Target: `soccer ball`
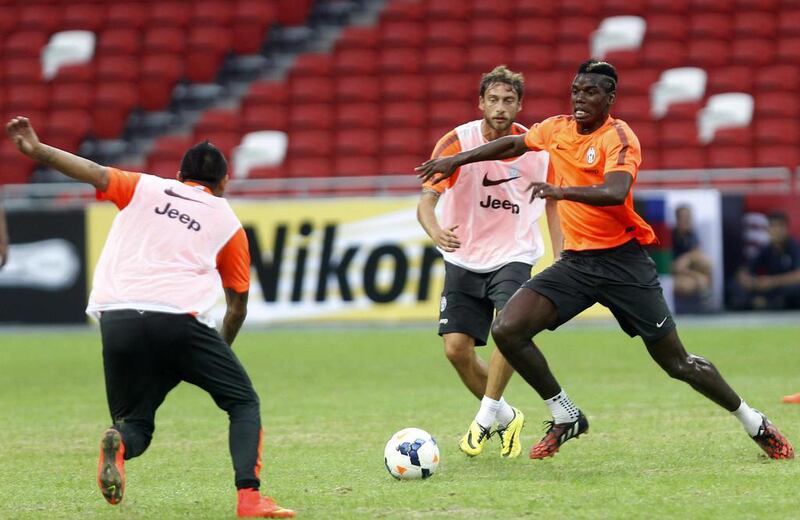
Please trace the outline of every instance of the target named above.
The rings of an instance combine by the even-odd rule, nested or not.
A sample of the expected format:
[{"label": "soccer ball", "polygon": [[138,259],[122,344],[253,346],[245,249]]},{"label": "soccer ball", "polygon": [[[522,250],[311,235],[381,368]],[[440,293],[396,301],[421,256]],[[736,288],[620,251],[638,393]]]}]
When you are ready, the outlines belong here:
[{"label": "soccer ball", "polygon": [[440,460],[438,445],[433,437],[424,430],[417,428],[406,428],[394,434],[387,442],[384,453],[384,459],[386,468],[392,476],[398,479],[425,479],[434,474]]}]

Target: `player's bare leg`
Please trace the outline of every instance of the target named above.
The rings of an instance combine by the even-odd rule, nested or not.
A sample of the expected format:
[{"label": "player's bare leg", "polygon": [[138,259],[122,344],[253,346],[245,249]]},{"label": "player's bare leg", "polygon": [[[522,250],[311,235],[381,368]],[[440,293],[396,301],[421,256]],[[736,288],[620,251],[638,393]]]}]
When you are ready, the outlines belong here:
[{"label": "player's bare leg", "polygon": [[545,435],[531,450],[529,456],[536,459],[553,456],[562,444],[573,437],[577,437],[588,430],[588,422],[585,416],[572,402],[560,386],[552,373],[544,356],[532,341],[533,337],[557,319],[555,307],[549,299],[530,289],[522,288],[515,293],[498,316],[492,327],[492,334],[499,349],[512,366],[543,399],[553,415]]},{"label": "player's bare leg", "polygon": [[445,355],[456,370],[462,381],[472,394],[481,399],[486,388],[489,370],[487,364],[476,354],[474,337],[461,333],[448,333],[443,335]]},{"label": "player's bare leg", "polygon": [[794,451],[792,445],[764,415],[752,408],[731,388],[711,362],[702,357],[687,353],[678,336],[677,331],[673,330],[665,337],[647,345],[648,351],[653,359],[665,370],[670,377],[686,382],[697,391],[733,414],[742,424],[747,433],[772,459],[790,459],[794,457]]}]

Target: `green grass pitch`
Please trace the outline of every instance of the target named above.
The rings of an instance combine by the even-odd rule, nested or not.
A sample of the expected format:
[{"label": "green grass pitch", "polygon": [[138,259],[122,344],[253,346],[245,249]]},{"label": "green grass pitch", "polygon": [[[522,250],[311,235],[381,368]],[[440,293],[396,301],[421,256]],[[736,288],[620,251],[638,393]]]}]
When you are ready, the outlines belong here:
[{"label": "green grass pitch", "polygon": [[[541,436],[547,408],[517,375],[505,396],[527,414],[523,456],[514,460],[501,460],[496,439],[479,458],[467,459],[455,447],[478,407],[443,356],[440,340],[432,330],[391,328],[387,329],[243,331],[235,347],[261,396],[265,433],[263,489],[302,518],[540,518],[554,515],[572,518],[798,518],[797,484],[800,474],[798,461],[767,461],[735,419],[684,385],[665,376],[649,358],[641,344],[615,329],[571,328],[541,335],[538,340],[566,391],[590,418],[589,434],[566,444],[553,460],[531,461],[526,457],[528,447]],[[146,454],[128,463],[126,497],[119,507],[107,506],[95,486],[97,444],[107,421],[98,332],[0,332],[0,518],[142,518],[235,518],[235,494],[227,444],[227,418],[202,391],[184,383],[172,392],[159,412],[154,440]],[[749,403],[767,413],[789,438],[800,444],[800,406],[780,404],[781,394],[800,391],[799,327],[687,328],[681,333],[689,351],[709,357]],[[394,481],[383,467],[382,451],[390,434],[409,425],[424,428],[437,438],[443,458],[436,475],[426,481]]]}]

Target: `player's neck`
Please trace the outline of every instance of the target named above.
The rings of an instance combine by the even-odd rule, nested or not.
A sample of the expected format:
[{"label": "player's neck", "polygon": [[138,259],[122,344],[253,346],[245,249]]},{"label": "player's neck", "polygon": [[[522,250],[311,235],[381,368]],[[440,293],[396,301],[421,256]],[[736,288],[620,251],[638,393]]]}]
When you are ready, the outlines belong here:
[{"label": "player's neck", "polygon": [[604,126],[608,119],[609,116],[606,112],[602,117],[595,121],[590,124],[584,125],[577,123],[577,130],[580,135],[587,135],[592,133]]},{"label": "player's neck", "polygon": [[499,138],[507,136],[512,134],[513,128],[513,122],[506,130],[501,132],[496,130],[487,123],[485,119],[481,123],[481,130],[483,138],[488,142],[490,142]]}]

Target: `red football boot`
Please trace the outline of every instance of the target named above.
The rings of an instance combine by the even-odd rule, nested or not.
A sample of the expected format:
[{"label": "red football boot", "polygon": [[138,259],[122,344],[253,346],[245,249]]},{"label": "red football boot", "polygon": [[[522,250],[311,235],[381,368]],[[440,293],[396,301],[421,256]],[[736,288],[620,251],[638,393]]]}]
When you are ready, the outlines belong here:
[{"label": "red football boot", "polygon": [[291,518],[295,516],[295,511],[278,506],[270,497],[260,495],[260,493],[257,489],[249,488],[238,490],[237,516],[240,518]]},{"label": "red football boot", "polygon": [[531,449],[529,453],[529,458],[534,459],[541,459],[554,456],[558,451],[561,445],[573,437],[577,438],[588,430],[589,426],[586,416],[580,411],[579,416],[577,420],[567,423],[557,424],[553,421],[546,421],[549,427],[544,437],[535,445]]},{"label": "red football boot", "polygon": [[762,423],[758,433],[752,438],[771,459],[794,459],[794,451],[792,445],[774,425],[762,414]]},{"label": "red football boot", "polygon": [[125,486],[124,457],[125,447],[120,434],[116,429],[107,429],[104,434],[100,446],[100,454],[98,463],[97,482],[101,492],[109,504],[116,505],[122,500]]}]

